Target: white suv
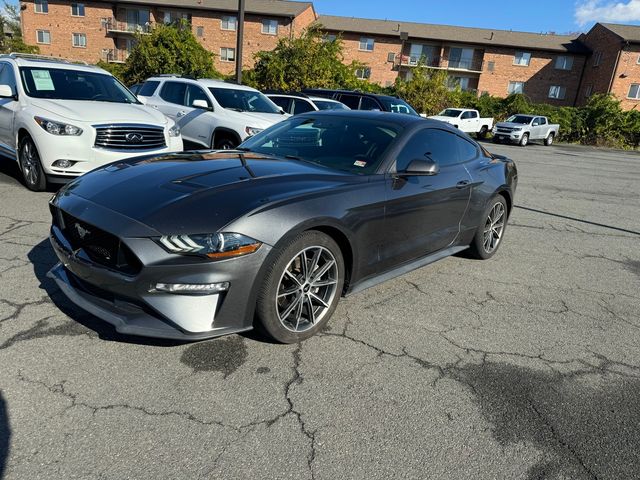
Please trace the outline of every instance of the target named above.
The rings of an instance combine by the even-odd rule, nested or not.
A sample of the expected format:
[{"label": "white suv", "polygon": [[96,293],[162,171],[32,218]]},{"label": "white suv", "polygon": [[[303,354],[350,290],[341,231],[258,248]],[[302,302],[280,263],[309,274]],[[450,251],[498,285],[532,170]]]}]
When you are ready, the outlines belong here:
[{"label": "white suv", "polygon": [[154,107],[177,122],[182,132],[184,140],[198,147],[217,149],[233,149],[248,137],[256,134],[290,116],[282,110],[258,90],[245,86],[212,79],[194,79],[172,75],[160,75],[149,79],[138,89],[138,96],[144,99],[147,104]]},{"label": "white suv", "polygon": [[18,161],[26,186],[33,191],[45,190],[48,182],[61,183],[102,165],[128,157],[182,151],[183,147],[180,131],[174,122],[152,108],[145,106],[125,87],[109,73],[97,67],[70,63],[40,56],[12,54],[0,56],[0,154]]}]

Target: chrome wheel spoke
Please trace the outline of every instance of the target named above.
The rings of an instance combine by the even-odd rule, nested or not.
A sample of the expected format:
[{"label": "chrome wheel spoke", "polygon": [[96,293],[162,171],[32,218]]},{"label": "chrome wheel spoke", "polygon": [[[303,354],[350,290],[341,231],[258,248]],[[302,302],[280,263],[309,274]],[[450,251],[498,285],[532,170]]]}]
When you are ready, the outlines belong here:
[{"label": "chrome wheel spoke", "polygon": [[295,275],[288,271],[288,269],[283,273],[286,275],[291,279],[299,286],[303,285],[301,283]]},{"label": "chrome wheel spoke", "polygon": [[326,302],[321,298],[314,293],[309,291],[308,296],[310,304],[313,299],[325,308],[329,308],[329,304]]},{"label": "chrome wheel spoke", "polygon": [[299,292],[300,288],[298,287],[291,287],[293,288],[286,289],[282,291],[278,294],[278,298],[289,296],[298,292]]},{"label": "chrome wheel spoke", "polygon": [[281,319],[286,319],[291,313],[301,302],[301,296],[297,296],[289,305],[286,309],[281,315]]},{"label": "chrome wheel spoke", "polygon": [[316,279],[320,279],[329,269],[335,265],[335,261],[332,259],[326,263],[320,268],[319,268],[317,272],[314,276],[313,282],[317,281],[316,280]]},{"label": "chrome wheel spoke", "polygon": [[316,323],[316,319],[313,304],[311,300],[311,296],[307,294],[306,298],[307,308],[309,315],[309,319],[313,325]]},{"label": "chrome wheel spoke", "polygon": [[337,284],[337,280],[329,279],[325,279],[327,280],[318,280],[312,283],[311,282],[312,287],[323,287]]}]

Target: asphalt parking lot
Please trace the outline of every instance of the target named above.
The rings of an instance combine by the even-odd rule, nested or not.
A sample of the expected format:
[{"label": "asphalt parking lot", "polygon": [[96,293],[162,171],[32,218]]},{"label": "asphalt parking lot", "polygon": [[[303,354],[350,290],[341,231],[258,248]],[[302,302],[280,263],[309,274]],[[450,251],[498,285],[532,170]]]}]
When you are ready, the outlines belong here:
[{"label": "asphalt parking lot", "polygon": [[520,176],[515,206],[501,251],[491,261],[479,262],[458,255],[343,300],[326,332],[299,345],[274,345],[254,335],[232,336],[194,344],[178,344],[119,336],[111,328],[71,305],[45,276],[55,259],[47,240],[49,193],[33,194],[19,184],[16,171],[5,161],[0,170],[0,479],[97,478],[379,479],[397,478],[472,479],[640,479],[640,155],[567,146],[524,148],[487,144],[488,149],[516,159]]}]

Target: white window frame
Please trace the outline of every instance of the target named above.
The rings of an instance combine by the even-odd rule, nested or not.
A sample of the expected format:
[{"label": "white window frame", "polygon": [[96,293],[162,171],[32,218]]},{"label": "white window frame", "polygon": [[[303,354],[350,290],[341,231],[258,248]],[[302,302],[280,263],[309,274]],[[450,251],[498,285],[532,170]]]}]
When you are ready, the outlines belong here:
[{"label": "white window frame", "polygon": [[574,57],[569,55],[559,55],[556,59],[555,65],[555,69],[567,71],[571,71],[573,67]]},{"label": "white window frame", "polygon": [[[507,92],[509,95],[514,94],[520,93],[524,93],[524,89],[525,83],[524,81],[509,81]],[[519,91],[518,92],[516,87],[518,85],[520,85]],[[514,88],[512,88],[513,84]]]},{"label": "white window frame", "polygon": [[[632,83],[629,88],[627,96],[628,99],[635,100],[640,100],[640,83]],[[634,97],[631,96],[631,91],[635,86],[636,88],[636,96]]]},{"label": "white window frame", "polygon": [[[516,51],[514,56],[513,65],[525,67],[528,67],[530,64],[532,56],[531,52],[523,51]],[[522,62],[518,60],[519,54],[521,59],[526,59],[526,63],[522,63]]]},{"label": "white window frame", "polygon": [[[360,37],[359,42],[359,51],[363,51],[370,52],[374,51],[375,45],[375,39],[370,37]],[[371,48],[368,47],[371,46]]]},{"label": "white window frame", "polygon": [[559,85],[552,85],[549,90],[548,94],[548,98],[559,100],[564,100],[566,97],[566,87]]},{"label": "white window frame", "polygon": [[[220,60],[223,62],[233,63],[236,59],[235,48],[231,47],[221,47],[220,50]],[[229,58],[229,52],[232,52],[232,59]]]},{"label": "white window frame", "polygon": [[602,55],[603,57],[602,51],[596,51],[594,54],[594,55],[593,67],[596,67],[600,65],[602,60]]},{"label": "white window frame", "polygon": [[[221,19],[221,30],[228,31],[237,31],[237,23],[238,21],[236,16],[223,16]],[[225,24],[226,22],[226,26],[225,28]]]},{"label": "white window frame", "polygon": [[[267,35],[274,35],[274,36],[278,34],[278,30],[279,24],[278,20],[274,19],[263,19],[262,22],[261,33]],[[275,24],[275,29],[274,27]]]},{"label": "white window frame", "polygon": [[362,67],[364,68],[356,69],[356,70],[355,74],[357,79],[364,80],[369,80],[371,76],[371,68],[369,67]]},{"label": "white window frame", "polygon": [[[84,33],[79,32],[76,32],[72,33],[72,46],[75,48],[87,48],[87,35]],[[76,44],[76,38],[80,39],[84,38],[84,44],[80,43]]]},{"label": "white window frame", "polygon": [[34,12],[40,14],[48,14],[48,0],[34,0]]},{"label": "white window frame", "polygon": [[[50,30],[36,30],[36,43],[46,45],[50,45],[51,43],[51,35]],[[43,41],[40,41],[39,36],[40,33],[46,33],[48,36],[48,40],[46,43],[44,40],[44,34],[43,37]]]}]

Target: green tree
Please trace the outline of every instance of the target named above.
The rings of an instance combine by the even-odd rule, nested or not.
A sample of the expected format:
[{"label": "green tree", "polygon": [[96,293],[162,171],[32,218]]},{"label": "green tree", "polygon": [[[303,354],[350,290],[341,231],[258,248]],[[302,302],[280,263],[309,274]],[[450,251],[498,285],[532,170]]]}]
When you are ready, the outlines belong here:
[{"label": "green tree", "polygon": [[276,49],[269,51],[261,51],[255,54],[255,65],[253,69],[246,72],[244,78],[246,83],[260,89],[270,89],[290,91],[299,91],[305,88],[348,88],[368,90],[375,88],[369,82],[357,79],[355,73],[358,68],[364,68],[363,64],[354,61],[348,65],[344,63],[343,46],[340,38],[330,41],[326,39],[320,25],[313,25],[297,37],[279,39]]},{"label": "green tree", "polygon": [[213,54],[204,48],[193,35],[190,24],[185,21],[170,25],[159,25],[154,28],[149,35],[138,35],[136,45],[131,52],[124,66],[122,73],[123,80],[128,84],[140,82],[153,75],[173,73],[201,78],[220,78],[221,74],[215,69],[213,62]]},{"label": "green tree", "polygon": [[20,19],[19,6],[4,2],[4,8],[0,15],[0,53],[20,52],[25,53],[38,53],[39,50],[37,46],[27,45],[22,36]]},{"label": "green tree", "polygon": [[448,85],[448,76],[445,71],[429,69],[419,65],[411,70],[412,74],[409,80],[398,78],[395,85],[396,93],[415,108],[418,112],[430,115],[436,114],[446,107],[454,106],[453,101],[454,95]]}]

